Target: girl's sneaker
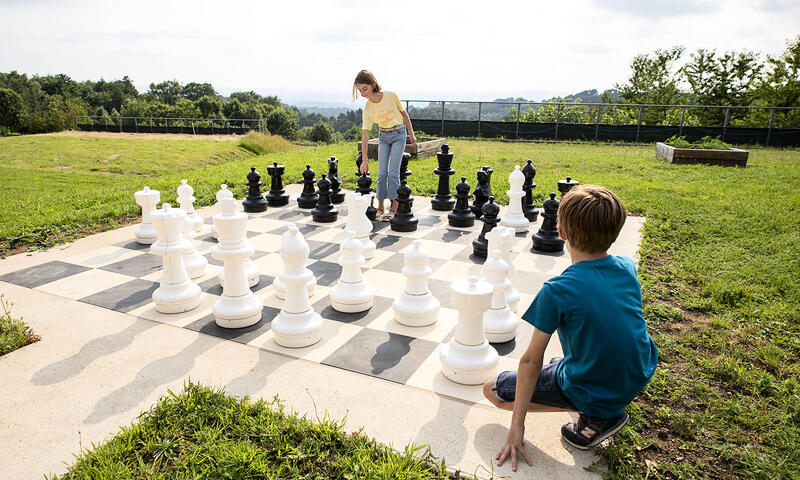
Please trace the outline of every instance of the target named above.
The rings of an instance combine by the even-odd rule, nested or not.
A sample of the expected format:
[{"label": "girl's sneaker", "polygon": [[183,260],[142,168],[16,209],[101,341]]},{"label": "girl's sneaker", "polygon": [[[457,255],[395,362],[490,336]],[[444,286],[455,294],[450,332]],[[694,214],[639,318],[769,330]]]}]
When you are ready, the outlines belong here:
[{"label": "girl's sneaker", "polygon": [[626,425],[629,419],[629,414],[623,413],[620,415],[610,419],[602,419],[581,414],[577,423],[569,423],[561,427],[561,432],[564,439],[567,443],[580,450],[586,450],[599,444],[606,439],[612,436]]}]

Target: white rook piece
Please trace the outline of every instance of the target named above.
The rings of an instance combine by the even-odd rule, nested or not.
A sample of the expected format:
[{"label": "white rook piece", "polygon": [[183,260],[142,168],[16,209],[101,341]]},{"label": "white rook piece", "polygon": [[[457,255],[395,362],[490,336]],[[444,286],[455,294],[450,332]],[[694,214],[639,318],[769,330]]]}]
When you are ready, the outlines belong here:
[{"label": "white rook piece", "polygon": [[286,296],[280,313],[272,320],[271,328],[274,333],[275,342],[283,347],[298,348],[313,345],[321,339],[322,317],[314,311],[310,304],[306,286],[313,275],[305,266],[309,256],[310,250],[302,235],[295,224],[290,224],[287,231],[282,237],[281,249],[280,253],[284,264],[284,269],[279,275],[286,288]]},{"label": "white rook piece", "polygon": [[[221,184],[220,190],[215,195],[217,201],[216,206],[221,208],[221,200],[225,198],[233,198],[232,192],[228,189],[226,184]],[[217,231],[215,224],[211,223],[210,230],[211,234],[214,239],[218,239]]]},{"label": "white rook piece", "polygon": [[153,293],[152,297],[156,310],[163,313],[178,313],[191,310],[198,306],[201,300],[201,290],[199,286],[191,282],[183,262],[183,255],[193,248],[189,241],[183,237],[183,227],[185,220],[185,212],[180,209],[172,209],[170,204],[166,203],[162,209],[154,211],[152,215],[153,224],[157,232],[157,240],[150,248],[151,252],[162,257],[164,265],[160,285]]},{"label": "white rook piece", "polygon": [[332,308],[340,312],[351,313],[366,311],[373,306],[374,298],[374,290],[364,282],[360,267],[366,262],[362,253],[363,244],[353,237],[352,232],[348,232],[348,238],[341,244],[340,249],[339,263],[342,267],[342,273],[336,285],[331,289],[329,294]]},{"label": "white rook piece", "polygon": [[236,211],[236,203],[233,197],[221,199],[222,212],[212,216],[219,236],[219,243],[212,248],[212,256],[217,259],[223,261],[225,277],[222,296],[213,306],[213,312],[218,326],[225,328],[242,328],[255,324],[261,319],[262,311],[262,303],[249,289],[244,260],[254,253],[254,246],[246,239],[246,225],[248,217],[245,213]]},{"label": "white rook piece", "polygon": [[157,233],[152,223],[151,216],[160,200],[160,192],[156,190],[151,190],[146,185],[142,190],[134,193],[136,203],[142,207],[142,219],[140,224],[135,231],[136,241],[141,244],[149,245],[154,243],[157,239]]},{"label": "white rook piece", "polygon": [[[510,255],[515,240],[514,229],[509,227],[497,226],[486,234],[489,257],[496,250],[500,252],[500,258],[505,261],[508,267],[508,274],[509,282],[516,275],[516,269]],[[516,312],[520,296],[519,291],[510,283],[505,295],[506,300],[512,312]]]},{"label": "white rook piece", "polygon": [[363,246],[363,254],[366,260],[373,258],[375,253],[376,245],[369,237],[373,227],[372,223],[366,215],[366,211],[370,203],[370,197],[353,192],[347,196],[347,210],[348,216],[344,231],[349,231],[353,232],[354,238],[361,242]]},{"label": "white rook piece", "polygon": [[180,205],[180,208],[186,212],[188,217],[192,223],[192,227],[194,231],[199,233],[202,229],[203,221],[197,213],[192,203],[197,199],[193,196],[194,190],[187,182],[185,179],[181,180],[181,184],[177,189],[177,200]]},{"label": "white rook piece", "polygon": [[515,313],[511,311],[505,297],[506,292],[510,285],[508,278],[509,267],[502,258],[500,250],[493,250],[481,270],[482,276],[493,286],[493,292],[490,309],[483,314],[483,322],[485,334],[489,342],[500,343],[512,340],[516,335],[519,320]]},{"label": "white rook piece", "polygon": [[526,195],[522,187],[525,180],[525,176],[521,171],[519,165],[515,165],[515,169],[509,176],[509,181],[510,189],[506,192],[509,198],[509,202],[506,214],[502,216],[500,223],[501,225],[514,228],[517,233],[528,232],[529,221],[524,215],[522,207],[522,198]]},{"label": "white rook piece", "polygon": [[401,272],[407,279],[404,291],[392,304],[397,322],[404,325],[415,327],[431,325],[437,321],[440,304],[439,300],[433,296],[428,286],[427,279],[432,272],[428,264],[428,255],[424,252],[420,240],[414,240],[412,244],[412,248],[405,253],[405,265]]},{"label": "white rook piece", "polygon": [[474,276],[470,276],[466,279],[458,280],[451,285],[451,296],[452,302],[460,312],[454,338],[442,347],[440,354],[442,366],[442,374],[447,378],[457,383],[477,386],[493,375],[499,360],[498,352],[489,345],[484,333],[483,314],[490,307],[493,288],[489,283]]}]

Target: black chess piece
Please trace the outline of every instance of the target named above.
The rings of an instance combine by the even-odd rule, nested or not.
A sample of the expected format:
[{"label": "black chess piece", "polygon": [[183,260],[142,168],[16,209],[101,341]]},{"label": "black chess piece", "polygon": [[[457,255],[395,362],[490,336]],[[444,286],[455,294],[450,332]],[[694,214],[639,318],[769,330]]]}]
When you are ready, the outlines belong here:
[{"label": "black chess piece", "polygon": [[532,164],[532,160],[528,159],[527,164],[521,170],[525,177],[525,180],[522,187],[525,192],[522,205],[524,215],[530,222],[534,222],[537,220],[539,213],[539,209],[534,205],[532,191],[537,186],[533,182],[536,172],[535,168]]},{"label": "black chess piece", "polygon": [[407,177],[412,175],[412,171],[408,169],[409,162],[411,157],[410,153],[404,152],[401,159],[400,172],[399,176],[400,178],[400,184],[403,185],[407,184]]},{"label": "black chess piece", "polygon": [[318,195],[314,187],[314,180],[315,172],[311,170],[310,165],[306,165],[306,169],[302,173],[302,183],[304,184],[302,193],[297,200],[299,207],[305,209],[312,209],[316,206],[318,199]]},{"label": "black chess piece", "polygon": [[565,180],[560,180],[556,183],[558,183],[558,189],[561,194],[561,198],[563,199],[563,196],[575,186],[579,185],[579,182],[573,180],[568,175]]},{"label": "black chess piece", "polygon": [[338,159],[332,155],[328,161],[329,166],[329,170],[327,178],[331,182],[330,199],[333,204],[338,204],[343,202],[345,198],[345,193],[341,189],[341,180],[338,173]]},{"label": "black chess piece", "polygon": [[473,227],[475,220],[475,216],[470,209],[468,201],[473,196],[469,193],[470,187],[466,181],[466,177],[461,176],[461,182],[456,185],[455,205],[452,211],[448,216],[449,225],[456,227]]},{"label": "black chess piece", "polygon": [[398,205],[397,210],[390,220],[390,226],[392,230],[400,232],[407,232],[416,231],[418,224],[418,219],[414,217],[411,208],[413,205],[413,200],[411,197],[411,189],[406,183],[402,183],[397,190],[397,199]]},{"label": "black chess piece", "polygon": [[481,221],[484,222],[480,235],[472,243],[474,255],[479,257],[486,258],[488,251],[488,241],[484,235],[490,231],[497,225],[500,220],[498,216],[500,210],[500,206],[494,203],[494,196],[490,196],[487,203],[483,205]]},{"label": "black chess piece", "polygon": [[434,169],[434,173],[439,176],[439,180],[437,192],[435,198],[431,200],[432,210],[443,211],[449,211],[453,209],[456,202],[450,194],[450,188],[449,177],[455,173],[452,167],[453,154],[449,152],[449,144],[442,144],[441,151],[437,153],[438,167]]},{"label": "black chess piece", "polygon": [[245,212],[253,213],[258,212],[263,212],[267,210],[267,201],[262,194],[260,188],[262,184],[261,179],[261,175],[256,171],[256,167],[252,165],[250,173],[247,174],[247,184],[249,188],[248,195],[242,202],[243,208]]},{"label": "black chess piece", "polygon": [[482,214],[482,207],[487,202],[490,195],[486,194],[487,188],[486,190],[485,184],[489,181],[489,177],[483,169],[477,170],[477,180],[478,184],[473,192],[474,198],[472,205],[470,207],[471,212],[475,215],[476,219],[480,218]]},{"label": "black chess piece", "polygon": [[533,249],[545,252],[559,252],[563,250],[564,242],[559,236],[557,226],[557,219],[559,202],[556,198],[556,192],[550,192],[550,198],[543,203],[543,211],[542,216],[543,220],[542,225],[538,232],[534,233],[532,238],[533,242]]},{"label": "black chess piece", "polygon": [[[357,183],[356,192],[365,195],[371,194],[373,190],[371,187],[372,180],[368,171],[362,174],[360,171],[360,167],[362,163],[362,156],[360,152],[356,160],[357,171],[355,176],[358,176]],[[373,206],[374,197],[372,197],[370,203],[366,211],[366,215],[371,221],[376,221],[377,217],[377,209]]]},{"label": "black chess piece", "polygon": [[271,187],[269,191],[265,196],[267,201],[270,206],[284,206],[288,204],[289,200],[289,195],[285,193],[283,186],[282,179],[285,169],[284,165],[280,165],[276,162],[273,162],[273,165],[267,167],[268,174],[271,176]]},{"label": "black chess piece", "polygon": [[317,182],[318,192],[318,200],[315,207],[311,212],[312,213],[313,221],[317,222],[326,223],[335,222],[338,217],[338,211],[331,202],[331,188],[332,182],[326,178],[326,174],[322,174],[322,178]]}]

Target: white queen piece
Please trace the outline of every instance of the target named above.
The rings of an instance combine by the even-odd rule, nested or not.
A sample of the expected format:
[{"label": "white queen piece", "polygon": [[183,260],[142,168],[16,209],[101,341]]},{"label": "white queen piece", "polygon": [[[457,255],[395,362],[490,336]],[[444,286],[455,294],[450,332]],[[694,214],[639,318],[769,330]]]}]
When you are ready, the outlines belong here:
[{"label": "white queen piece", "polygon": [[183,254],[191,252],[193,245],[183,237],[183,230],[185,219],[185,212],[180,209],[173,209],[170,204],[165,203],[162,209],[153,212],[152,217],[153,224],[157,232],[157,241],[149,248],[152,253],[163,257],[164,265],[160,285],[153,293],[152,297],[156,310],[162,313],[178,313],[188,311],[197,307],[201,300],[201,288],[196,284],[192,283],[187,273],[183,260]]}]

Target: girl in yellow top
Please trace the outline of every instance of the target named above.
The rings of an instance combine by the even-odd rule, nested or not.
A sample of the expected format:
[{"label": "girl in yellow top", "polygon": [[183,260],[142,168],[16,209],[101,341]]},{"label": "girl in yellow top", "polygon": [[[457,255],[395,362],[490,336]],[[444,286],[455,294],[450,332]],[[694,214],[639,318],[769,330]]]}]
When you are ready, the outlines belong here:
[{"label": "girl in yellow top", "polygon": [[[356,98],[356,90],[367,99],[362,118],[362,161],[360,172],[365,174],[369,168],[366,152],[369,138],[369,131],[374,123],[377,123],[380,129],[378,149],[378,173],[377,177],[378,219],[388,221],[397,210],[397,190],[400,185],[399,175],[400,165],[408,131],[411,145],[416,145],[416,138],[408,115],[401,103],[397,94],[393,92],[383,91],[372,73],[367,70],[361,70],[355,78],[352,97]],[[390,212],[386,213],[384,207],[384,201],[387,197],[391,200]]]}]

